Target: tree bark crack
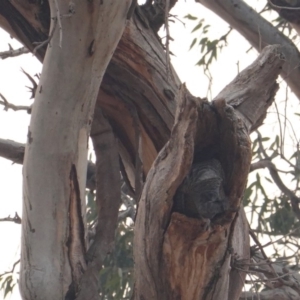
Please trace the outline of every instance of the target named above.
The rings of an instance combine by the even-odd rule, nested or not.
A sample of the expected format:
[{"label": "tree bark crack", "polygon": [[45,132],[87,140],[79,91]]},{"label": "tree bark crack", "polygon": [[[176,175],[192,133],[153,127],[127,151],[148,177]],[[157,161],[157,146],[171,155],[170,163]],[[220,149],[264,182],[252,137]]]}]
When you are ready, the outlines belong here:
[{"label": "tree bark crack", "polygon": [[65,299],[72,299],[71,295],[75,296],[78,291],[79,287],[79,282],[82,275],[86,269],[86,265],[85,256],[86,251],[84,235],[84,225],[82,217],[81,207],[80,190],[78,181],[76,168],[74,163],[71,168],[70,175],[70,191],[69,214],[69,235],[67,243],[68,249],[69,262],[71,267],[72,273],[72,279],[73,281],[70,286]]}]

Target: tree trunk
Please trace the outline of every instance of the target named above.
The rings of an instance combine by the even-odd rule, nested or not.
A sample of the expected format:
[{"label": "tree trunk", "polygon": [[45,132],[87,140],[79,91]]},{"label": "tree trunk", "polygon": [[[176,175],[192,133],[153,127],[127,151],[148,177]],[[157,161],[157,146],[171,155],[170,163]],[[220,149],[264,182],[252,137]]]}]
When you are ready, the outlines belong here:
[{"label": "tree trunk", "polygon": [[[28,203],[24,208],[23,224],[25,235],[22,255],[28,255],[36,263],[26,266],[22,263],[22,270],[27,270],[30,277],[22,276],[23,299],[62,299],[69,290],[70,300],[78,290],[79,276],[87,284],[86,277],[81,277],[83,270],[75,268],[80,264],[84,265],[85,242],[82,236],[83,210],[83,200],[86,147],[94,101],[97,96],[96,108],[103,112],[93,127],[107,128],[106,145],[113,143],[110,125],[117,139],[122,172],[138,199],[142,192],[135,228],[135,270],[136,274],[135,299],[227,299],[237,299],[243,285],[244,275],[230,268],[230,262],[239,255],[241,259],[249,259],[248,227],[240,203],[250,163],[249,132],[261,124],[265,111],[272,101],[277,86],[274,82],[283,62],[273,49],[262,56],[248,73],[225,89],[212,105],[191,96],[183,88],[178,98],[180,82],[172,69],[173,77],[167,79],[166,56],[157,34],[144,22],[142,10],[130,21],[106,70],[106,66],[123,29],[128,2],[118,4],[95,5],[94,19],[90,18],[91,11],[76,8],[77,14],[62,20],[62,49],[59,48],[60,33],[58,24],[46,55],[41,81],[36,97],[28,139],[25,173],[25,198]],[[189,218],[177,212],[172,213],[173,196],[195,159],[206,160],[206,153],[213,153],[220,162],[225,174],[224,185],[229,204],[225,212],[210,222]],[[45,40],[50,18],[46,4],[12,0],[0,3],[0,25],[17,38],[32,51],[35,47],[32,42]],[[101,30],[90,33],[98,19],[98,9],[105,10],[103,17],[107,24],[101,26],[106,30],[104,39]],[[110,245],[101,245],[101,241],[94,248],[100,249],[100,262]],[[37,57],[42,61],[46,50],[42,47],[37,50]],[[106,241],[111,239],[111,232],[115,226],[111,220]],[[83,274],[95,274],[92,266]],[[53,12],[52,17],[56,15],[54,2],[50,2]],[[82,42],[79,46],[75,38],[82,35]],[[101,156],[101,143],[95,139],[95,145],[100,145],[98,152]],[[99,91],[99,85],[105,68],[106,72]],[[60,9],[65,15],[69,8],[65,7]],[[117,215],[114,203],[112,217]],[[88,2],[77,6],[94,5]],[[147,175],[147,180],[142,191],[142,186]],[[106,189],[106,193],[112,196],[112,192]],[[117,182],[115,174],[112,181]],[[174,124],[176,107],[177,116]],[[107,170],[107,163],[102,170]]]},{"label": "tree trunk", "polygon": [[[248,134],[262,123],[267,109],[273,101],[279,85],[275,82],[283,63],[281,49],[277,46],[268,46],[254,63],[246,69],[217,96],[212,104],[191,96],[182,88],[178,100],[178,106],[175,121],[169,141],[158,155],[147,177],[139,204],[135,226],[134,243],[135,276],[136,280],[134,299],[184,299],[189,300],[198,299],[231,300],[238,299],[243,287],[244,274],[237,274],[235,267],[239,261],[247,262],[250,258],[247,222],[241,206],[241,200],[246,183],[251,161],[251,146]],[[174,198],[176,191],[191,167],[199,161],[206,161],[213,158],[219,161],[224,171],[224,185],[225,197],[223,201],[227,201],[224,211],[209,220],[189,218],[172,210]]]},{"label": "tree trunk", "polygon": [[[87,160],[88,141],[94,108],[101,81],[107,66],[122,34],[126,23],[126,14],[131,1],[109,2],[104,3],[83,1],[77,3],[72,14],[70,7],[62,1],[52,1],[50,5],[52,19],[51,30],[53,34],[44,61],[43,69],[32,112],[24,161],[24,190],[20,284],[23,299],[74,299],[84,286],[79,282],[87,267],[85,258],[87,245],[85,234],[85,179]],[[96,291],[90,299],[95,299],[99,297]],[[69,17],[61,16],[70,13]]]}]

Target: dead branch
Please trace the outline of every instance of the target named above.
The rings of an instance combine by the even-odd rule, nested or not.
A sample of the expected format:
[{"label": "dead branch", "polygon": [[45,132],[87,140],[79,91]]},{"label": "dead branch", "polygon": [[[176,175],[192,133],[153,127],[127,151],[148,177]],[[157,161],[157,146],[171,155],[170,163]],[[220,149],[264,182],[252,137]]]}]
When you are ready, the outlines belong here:
[{"label": "dead branch", "polygon": [[4,106],[4,110],[7,111],[10,109],[14,110],[15,111],[24,110],[28,112],[26,113],[31,113],[32,106],[19,106],[9,103],[7,99],[0,93],[0,98],[2,98],[2,100],[0,100],[0,104]]},{"label": "dead branch", "polygon": [[[262,142],[261,136],[262,135],[258,134],[258,142],[260,151],[263,155],[263,165],[268,168],[270,174],[274,182],[282,193],[284,194],[290,199],[292,208],[294,213],[296,217],[300,220],[300,198],[296,196],[296,194],[285,185],[281,179],[275,166],[271,161],[271,159],[267,154],[263,147]],[[259,164],[262,165],[262,162]]]},{"label": "dead branch", "polygon": [[5,275],[10,274],[14,272],[15,268],[17,265],[18,264],[20,263],[20,259],[16,261],[13,265],[11,270],[3,273],[1,275],[0,273],[0,278]]},{"label": "dead branch", "polygon": [[0,218],[0,221],[4,221],[13,222],[17,224],[21,224],[21,219],[17,213],[18,212],[16,212],[14,217],[10,217],[10,214],[8,217],[4,218]]},{"label": "dead branch", "polygon": [[250,292],[252,291],[243,292],[240,298],[238,299],[243,300],[284,300],[299,299],[299,295],[296,291],[289,287],[280,287],[282,288],[278,288],[267,290],[266,290],[259,292]]},{"label": "dead branch", "polygon": [[[30,90],[31,94],[31,95],[30,99],[34,99],[35,98],[36,90],[37,92],[38,83],[33,79],[31,75],[26,72],[21,68],[22,72],[25,74],[32,84],[32,87],[25,86]],[[39,75],[36,74],[35,76],[39,79]]]},{"label": "dead branch", "polygon": [[13,49],[11,48],[10,50],[6,51],[0,52],[0,58],[2,59],[6,59],[6,58],[19,56],[23,54],[26,54],[30,52],[30,50],[25,47],[22,47],[17,49]]}]

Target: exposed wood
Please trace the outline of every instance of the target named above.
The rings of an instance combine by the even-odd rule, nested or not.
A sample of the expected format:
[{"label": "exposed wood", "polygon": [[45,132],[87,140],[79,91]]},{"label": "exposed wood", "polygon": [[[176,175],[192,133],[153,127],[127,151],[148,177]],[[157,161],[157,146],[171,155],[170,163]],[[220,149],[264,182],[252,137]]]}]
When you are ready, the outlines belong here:
[{"label": "exposed wood", "polygon": [[197,112],[197,104],[193,99],[187,97],[185,88],[182,88],[178,101],[178,110],[170,140],[158,155],[153,165],[148,174],[146,182],[140,200],[135,226],[134,242],[135,274],[136,281],[134,295],[135,299],[171,299],[169,290],[165,288],[166,278],[162,276],[163,272],[162,257],[162,250],[164,235],[168,225],[172,206],[172,200],[177,188],[187,173],[192,163],[194,148],[194,140],[196,129],[198,113]]},{"label": "exposed wood", "polygon": [[[0,2],[0,20],[1,24],[0,26],[10,33],[14,37],[18,39],[25,46],[30,50],[33,51],[36,46],[34,43],[40,43],[47,40],[50,23],[50,12],[49,8],[48,1],[38,1],[34,4],[29,1],[25,0],[19,1],[14,1],[4,0]],[[42,60],[45,54],[46,47],[43,47],[38,50],[36,54],[39,59]],[[37,18],[38,14],[42,16],[42,18]],[[26,15],[22,15],[23,12]]]},{"label": "exposed wood", "polygon": [[[85,210],[85,181],[88,141],[96,100],[103,75],[125,27],[127,11],[131,2],[130,0],[119,2],[105,2],[100,5],[100,1],[76,1],[76,13],[67,18],[60,16],[69,13],[69,3],[61,0],[50,2],[53,35],[46,53],[41,77],[33,106],[24,161],[24,193],[22,225],[22,239],[20,281],[20,288],[23,299],[75,299],[83,286],[80,279],[86,267],[84,265],[87,245],[82,226],[86,224],[84,218]],[[93,299],[98,299],[98,294],[93,289]]]},{"label": "exposed wood", "polygon": [[[134,134],[130,126],[125,125],[133,122],[132,115],[132,110],[137,112],[142,132],[142,149],[148,153],[142,153],[144,177],[146,175],[157,153],[168,140],[173,123],[176,104],[175,98],[180,82],[173,69],[174,78],[167,79],[166,58],[163,46],[155,33],[151,28],[146,29],[138,16],[134,15],[131,21],[127,23],[126,29],[109,65],[106,72],[99,92],[97,104],[101,107],[110,120],[115,133],[122,145],[122,149],[126,151],[128,155],[121,155],[122,158],[131,160],[122,163],[135,166],[136,148]],[[33,11],[39,11],[43,15],[47,14],[47,7],[40,7],[38,3],[34,4],[27,0],[23,0],[20,8],[17,1],[12,2],[17,8],[9,17],[13,19],[21,18],[22,24],[27,23],[29,32],[26,36],[20,33],[20,29],[6,28],[9,33],[18,39],[32,51],[34,48],[33,41],[44,41],[48,38],[43,32],[48,31],[47,22],[38,23],[39,19],[31,20],[35,17]],[[8,17],[5,13],[11,5],[5,1],[0,9],[0,15]],[[45,53],[45,46],[39,50],[38,58],[43,62],[43,53]],[[27,10],[24,16],[17,13],[22,10]],[[128,176],[136,171],[127,169]],[[0,26],[5,26],[5,17],[2,23],[0,18]],[[41,32],[36,30],[43,26]],[[38,6],[34,10],[32,5]],[[29,39],[30,35],[36,38]],[[171,6],[176,2],[172,0]]]},{"label": "exposed wood", "polygon": [[[241,292],[242,283],[234,284],[234,274],[229,273],[231,256],[236,252],[244,259],[248,258],[248,251],[247,227],[244,220],[236,217],[249,168],[250,158],[249,130],[259,125],[276,89],[272,84],[279,71],[276,67],[271,77],[267,70],[265,77],[270,78],[266,96],[247,89],[248,82],[237,81],[211,104],[203,100],[194,98],[182,90],[176,119],[170,141],[164,146],[169,139],[174,120],[178,90],[180,83],[177,77],[168,81],[166,71],[166,59],[163,47],[151,28],[146,28],[138,16],[134,16],[132,21],[128,23],[122,38],[106,71],[97,100],[97,106],[101,108],[111,125],[119,144],[119,151],[124,169],[131,185],[135,188],[137,170],[136,157],[140,156],[143,168],[143,176],[148,176],[139,205],[135,238],[136,276],[135,299],[174,299],[179,295],[186,295],[198,300],[201,295],[208,299],[224,299],[224,295],[236,296]],[[171,214],[172,200],[177,188],[187,173],[194,159],[198,158],[205,159],[207,154],[217,156],[226,172],[226,192],[230,201],[230,206],[226,214],[219,216],[209,226],[206,221],[190,219],[177,213]],[[78,108],[73,102],[74,93],[63,99],[54,90],[50,97],[60,105],[67,102],[61,111],[71,116],[70,108]],[[30,34],[36,31],[36,25],[29,21],[33,16],[26,14],[25,21],[30,24]],[[25,45],[29,40],[16,30],[9,28]],[[72,135],[81,125],[77,120],[72,120]],[[182,272],[182,263],[190,270],[198,270],[193,275]],[[262,103],[256,102],[261,109],[261,116],[250,102],[256,99]],[[56,210],[62,215],[60,220],[67,220],[67,214],[63,214],[66,205]],[[38,149],[52,154],[54,145]],[[44,193],[48,194],[50,187],[46,186],[39,195],[41,200]],[[203,278],[204,284],[191,286],[190,281],[198,284],[199,278]],[[64,279],[68,282],[64,291],[69,288],[71,274]],[[238,102],[236,96],[250,95],[243,98],[244,102]],[[36,136],[29,133],[29,141],[34,143]],[[79,178],[80,191],[83,191],[83,178]],[[256,83],[253,73],[249,72],[248,77]],[[277,66],[279,56],[271,56]],[[73,66],[68,57],[63,60],[68,65]],[[93,281],[92,292],[97,289],[96,281]],[[91,265],[91,274],[86,273],[87,279],[95,271]],[[239,244],[244,232],[245,243]],[[64,90],[57,82],[56,90]],[[68,54],[74,54],[75,48],[69,50]],[[59,37],[57,32],[55,40],[57,46]],[[79,167],[76,174],[80,174],[83,169]],[[41,207],[43,216],[43,210],[51,211],[46,207]],[[43,169],[51,170],[50,157],[49,166]],[[98,61],[94,66],[103,66]],[[157,153],[163,148],[154,163]],[[109,245],[100,245],[107,250]],[[235,97],[229,98],[232,91]],[[222,275],[222,279],[218,278],[217,273]],[[76,155],[71,154],[73,162]],[[137,145],[137,140],[141,141],[141,145]],[[195,259],[189,255],[195,253]],[[50,64],[46,57],[45,64]],[[45,85],[42,78],[40,85]],[[55,252],[55,257],[62,257]],[[266,70],[263,63],[262,72]],[[230,104],[236,105],[234,110]],[[39,220],[44,228],[43,220]],[[60,139],[55,139],[61,145]],[[61,170],[66,169],[61,165]]]},{"label": "exposed wood", "polygon": [[[136,221],[134,254],[136,278],[134,299],[218,299],[238,299],[242,289],[244,277],[235,270],[230,271],[232,258],[238,256],[245,261],[249,260],[249,247],[248,226],[243,210],[238,215],[251,161],[251,148],[249,134],[252,129],[260,125],[270,104],[274,99],[278,86],[275,81],[283,63],[280,46],[268,46],[254,63],[238,75],[216,98],[212,104],[192,97],[182,89],[178,98],[177,114],[169,142],[160,152],[148,174],[139,204]],[[208,159],[207,152],[212,153],[213,157],[220,161],[225,175],[225,192],[229,205],[224,214],[215,217],[209,221],[189,218],[179,213],[171,213],[173,198],[176,190],[186,175],[193,161]],[[240,282],[234,283],[239,275]]]}]

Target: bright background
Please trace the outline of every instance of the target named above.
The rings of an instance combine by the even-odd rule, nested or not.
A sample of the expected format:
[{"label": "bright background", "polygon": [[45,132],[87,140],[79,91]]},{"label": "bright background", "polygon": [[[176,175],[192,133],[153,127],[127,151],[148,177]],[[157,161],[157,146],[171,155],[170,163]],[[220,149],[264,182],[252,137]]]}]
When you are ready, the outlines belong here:
[{"label": "bright background", "polygon": [[[170,22],[171,35],[174,39],[170,47],[173,54],[172,63],[182,82],[186,82],[188,88],[194,96],[206,97],[209,82],[201,67],[194,66],[201,57],[198,47],[189,52],[189,47],[195,35],[189,34],[196,24],[183,18],[187,13],[198,17],[205,18],[207,24],[211,24],[210,31],[210,37],[220,37],[228,31],[228,25],[210,11],[191,0],[185,2],[180,0],[171,13],[183,21],[185,25],[178,21],[174,24]],[[0,93],[4,95],[9,102],[18,105],[31,105],[30,94],[26,86],[32,86],[26,76],[21,71],[21,67],[32,76],[41,72],[42,66],[32,54],[27,54],[19,57],[0,60]],[[254,50],[246,52],[250,47],[247,41],[233,30],[228,39],[229,46],[223,49],[217,60],[210,68],[213,79],[211,90],[214,98],[238,73],[237,63],[240,71],[254,61],[258,53]],[[22,165],[13,165],[10,161],[0,158],[0,219],[9,216],[13,217],[16,211],[21,217],[22,189]],[[11,270],[13,263],[19,259],[20,251],[20,232],[21,226],[10,222],[0,222],[0,236],[1,240],[0,253],[0,274]],[[5,112],[0,105],[0,138],[13,140],[25,144],[30,117],[25,111],[15,112],[11,110]],[[8,50],[8,42],[15,49],[21,46],[16,40],[12,40],[6,32],[0,30],[0,52]],[[263,128],[265,135],[272,135],[276,121],[275,114],[268,114],[267,123]],[[292,104],[292,110],[300,112],[298,102],[292,95],[289,100]],[[283,83],[281,91],[277,95],[277,101],[282,102],[285,98],[285,83]],[[13,293],[5,299],[21,300],[17,287]],[[0,294],[0,300],[4,297]]]}]

